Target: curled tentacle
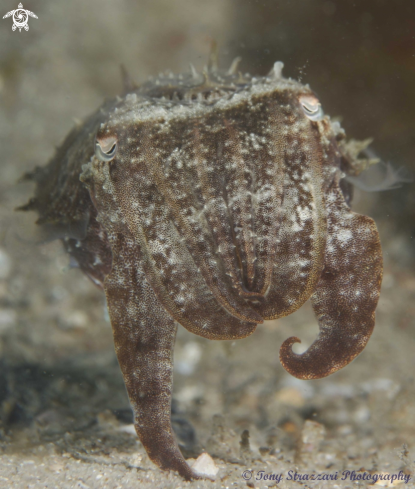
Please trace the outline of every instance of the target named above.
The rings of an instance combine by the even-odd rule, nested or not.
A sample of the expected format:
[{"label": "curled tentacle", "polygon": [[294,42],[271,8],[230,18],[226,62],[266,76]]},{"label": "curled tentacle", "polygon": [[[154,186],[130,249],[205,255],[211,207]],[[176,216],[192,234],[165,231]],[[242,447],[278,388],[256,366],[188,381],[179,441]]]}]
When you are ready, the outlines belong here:
[{"label": "curled tentacle", "polygon": [[328,229],[328,238],[326,247],[325,266],[315,291],[311,298],[314,310],[319,323],[320,330],[317,340],[302,354],[292,353],[292,345],[300,340],[293,336],[284,342],[280,350],[280,359],[284,368],[295,377],[303,379],[314,379],[324,377],[342,368],[352,361],[365,347],[373,330],[375,321],[375,310],[379,297],[382,275],[382,259],[379,235],[372,219],[352,212],[345,204],[338,186],[334,184],[327,197]]}]

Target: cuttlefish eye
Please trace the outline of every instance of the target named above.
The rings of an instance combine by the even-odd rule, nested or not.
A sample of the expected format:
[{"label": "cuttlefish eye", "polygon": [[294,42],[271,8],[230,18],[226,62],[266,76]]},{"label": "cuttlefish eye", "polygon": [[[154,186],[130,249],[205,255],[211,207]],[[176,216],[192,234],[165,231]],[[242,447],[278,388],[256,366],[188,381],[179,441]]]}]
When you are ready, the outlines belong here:
[{"label": "cuttlefish eye", "polygon": [[95,144],[95,154],[98,159],[102,161],[110,161],[114,158],[117,151],[117,140],[113,137],[107,137],[109,138],[96,139]]},{"label": "cuttlefish eye", "polygon": [[315,96],[309,95],[303,95],[299,97],[299,101],[303,110],[304,114],[311,120],[315,121],[320,120],[324,117],[324,113],[322,109],[321,105],[319,101]]}]

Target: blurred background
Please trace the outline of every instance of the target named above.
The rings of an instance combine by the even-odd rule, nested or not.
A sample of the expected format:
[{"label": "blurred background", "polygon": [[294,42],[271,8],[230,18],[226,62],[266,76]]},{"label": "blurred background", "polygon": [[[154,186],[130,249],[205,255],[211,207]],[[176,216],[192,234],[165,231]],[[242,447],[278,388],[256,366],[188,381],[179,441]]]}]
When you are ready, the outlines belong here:
[{"label": "blurred background", "polygon": [[[321,450],[333,453],[332,466],[413,470],[415,402],[413,377],[415,337],[415,184],[410,181],[415,172],[415,3],[405,0],[326,1],[322,0],[134,0],[53,0],[26,0],[23,7],[35,13],[39,19],[29,18],[30,31],[12,31],[12,18],[0,20],[0,454],[4,458],[0,476],[8,479],[22,459],[48,456],[48,463],[59,468],[44,475],[64,487],[62,475],[72,461],[82,460],[86,479],[90,465],[98,468],[115,453],[133,467],[149,464],[142,449],[128,429],[131,419],[128,402],[113,350],[111,330],[102,293],[77,270],[69,269],[69,261],[58,241],[37,246],[33,238],[34,214],[17,214],[12,209],[26,202],[33,192],[32,184],[16,184],[21,174],[46,163],[77,120],[82,119],[121,90],[119,67],[123,63],[138,84],[167,69],[177,72],[187,71],[190,62],[199,70],[205,65],[212,40],[218,41],[220,67],[227,68],[236,56],[242,56],[241,71],[264,76],[276,60],[284,62],[284,74],[309,84],[318,95],[326,113],[339,119],[349,138],[374,139],[370,149],[405,181],[399,189],[380,192],[356,191],[353,208],[374,218],[381,236],[385,265],[383,288],[377,314],[377,326],[368,347],[351,365],[329,378],[311,382],[297,381],[284,372],[278,361],[278,349],[287,336],[298,335],[306,348],[317,334],[317,326],[309,304],[292,316],[261,326],[252,337],[236,343],[203,341],[180,329],[176,352],[174,420],[179,439],[188,456],[196,456],[203,446],[226,461],[242,461],[238,442],[241,431],[250,430],[252,458],[261,457],[298,453],[298,444],[306,420],[313,420],[326,430]],[[17,7],[18,0],[3,0],[1,16]],[[22,484],[33,476],[33,466],[16,479]],[[122,465],[120,477],[129,478],[129,469]],[[316,454],[312,467],[322,463]],[[107,487],[95,482],[88,487]]]}]

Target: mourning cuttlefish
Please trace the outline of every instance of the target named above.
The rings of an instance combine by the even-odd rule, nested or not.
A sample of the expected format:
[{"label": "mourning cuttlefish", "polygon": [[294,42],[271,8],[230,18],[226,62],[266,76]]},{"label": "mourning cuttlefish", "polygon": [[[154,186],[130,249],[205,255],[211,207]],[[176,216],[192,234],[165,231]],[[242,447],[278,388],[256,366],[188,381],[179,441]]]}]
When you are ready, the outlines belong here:
[{"label": "mourning cuttlefish", "polygon": [[171,404],[174,342],[178,323],[197,335],[214,340],[237,340],[251,335],[259,323],[291,314],[310,298],[320,329],[317,339],[302,355],[292,352],[292,345],[301,340],[290,336],[280,347],[280,362],[289,373],[300,379],[319,379],[345,367],[363,350],[373,330],[382,277],[382,254],[379,236],[373,219],[350,211],[353,186],[345,178],[359,174],[367,165],[367,159],[359,158],[355,143],[347,142],[343,128],[323,113],[319,100],[309,87],[282,76],[282,62],[277,62],[267,77],[254,77],[237,72],[237,59],[227,72],[218,70],[214,62],[199,74],[192,66],[188,74],[165,73],[137,87],[126,77],[124,95],[106,103],[69,134],[48,165],[25,176],[37,183],[35,195],[21,210],[37,210],[39,229],[60,238],[72,259],[105,292],[114,336],[115,348],[134,413],[135,429],[151,460],[161,468],[175,471],[188,480],[202,477],[189,466],[180,451],[171,428]]}]

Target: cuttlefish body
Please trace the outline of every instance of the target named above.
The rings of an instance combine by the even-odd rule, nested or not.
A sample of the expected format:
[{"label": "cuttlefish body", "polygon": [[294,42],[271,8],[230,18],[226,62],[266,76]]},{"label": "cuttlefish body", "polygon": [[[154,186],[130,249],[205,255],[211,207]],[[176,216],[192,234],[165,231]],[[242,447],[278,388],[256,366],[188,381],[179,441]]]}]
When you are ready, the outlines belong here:
[{"label": "cuttlefish body", "polygon": [[174,343],[178,323],[197,335],[216,340],[234,340],[249,336],[263,320],[280,318],[297,310],[310,297],[321,330],[315,342],[302,354],[293,354],[292,345],[300,339],[288,338],[279,350],[283,368],[299,379],[320,379],[349,364],[364,348],[373,330],[382,274],[382,256],[378,232],[372,219],[350,211],[351,189],[344,176],[357,174],[364,166],[338,124],[325,117],[314,93],[306,86],[281,76],[282,63],[277,63],[266,78],[213,70],[176,76],[169,74],[154,79],[106,104],[70,133],[49,164],[25,176],[37,182],[36,194],[23,209],[39,211],[38,225],[48,234],[62,238],[66,250],[92,280],[105,290],[114,336],[115,348],[134,412],[136,430],[151,460],[161,468],[177,471],[187,479],[200,477],[187,465],[174,438],[170,423]]}]

